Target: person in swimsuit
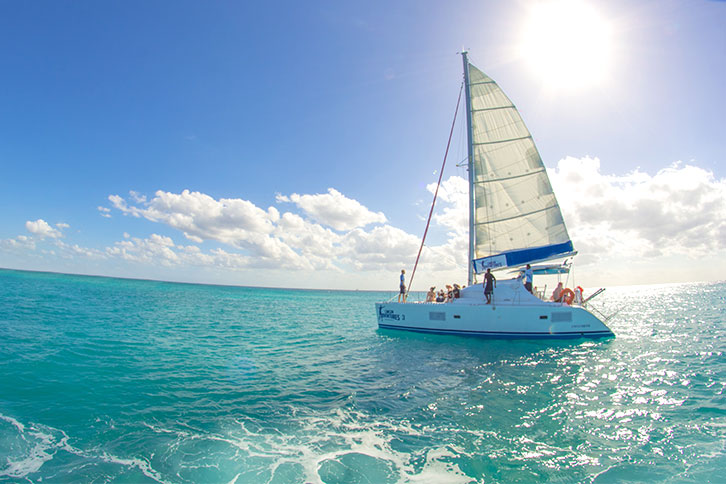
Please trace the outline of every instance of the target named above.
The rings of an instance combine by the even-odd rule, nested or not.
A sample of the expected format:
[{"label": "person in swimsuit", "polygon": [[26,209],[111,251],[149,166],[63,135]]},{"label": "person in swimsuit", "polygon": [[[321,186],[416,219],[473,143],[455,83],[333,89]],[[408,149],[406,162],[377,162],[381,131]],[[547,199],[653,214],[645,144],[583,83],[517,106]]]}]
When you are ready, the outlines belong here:
[{"label": "person in swimsuit", "polygon": [[400,277],[400,290],[398,298],[398,302],[406,302],[406,295],[405,274],[405,270],[402,269]]},{"label": "person in swimsuit", "polygon": [[484,294],[487,300],[487,304],[491,304],[491,300],[493,292],[494,287],[496,287],[496,279],[492,273],[491,274],[491,269],[488,268],[486,272],[484,277],[485,281],[484,290]]}]

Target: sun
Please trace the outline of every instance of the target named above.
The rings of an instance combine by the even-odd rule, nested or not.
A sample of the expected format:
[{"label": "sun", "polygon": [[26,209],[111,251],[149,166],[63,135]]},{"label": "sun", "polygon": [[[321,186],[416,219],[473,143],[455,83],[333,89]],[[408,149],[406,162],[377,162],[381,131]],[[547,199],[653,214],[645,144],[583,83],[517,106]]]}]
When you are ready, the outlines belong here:
[{"label": "sun", "polygon": [[582,89],[598,85],[607,79],[612,65],[613,43],[611,23],[596,10],[585,2],[576,0],[553,0],[533,5],[523,28],[520,47],[520,55],[543,84],[553,89]]}]

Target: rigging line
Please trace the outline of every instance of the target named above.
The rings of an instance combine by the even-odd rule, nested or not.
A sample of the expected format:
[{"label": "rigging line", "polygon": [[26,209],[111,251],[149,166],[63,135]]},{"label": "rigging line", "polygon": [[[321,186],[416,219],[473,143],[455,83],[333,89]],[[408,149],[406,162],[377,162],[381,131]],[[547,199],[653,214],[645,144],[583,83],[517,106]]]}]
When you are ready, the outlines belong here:
[{"label": "rigging line", "polygon": [[442,178],[453,134],[461,98],[462,90],[463,92],[464,83],[462,82],[458,98],[454,116],[446,149],[441,168],[437,185],[432,202],[427,222],[415,263],[406,293],[406,297],[410,291],[424,244],[429,227],[438,193]]}]

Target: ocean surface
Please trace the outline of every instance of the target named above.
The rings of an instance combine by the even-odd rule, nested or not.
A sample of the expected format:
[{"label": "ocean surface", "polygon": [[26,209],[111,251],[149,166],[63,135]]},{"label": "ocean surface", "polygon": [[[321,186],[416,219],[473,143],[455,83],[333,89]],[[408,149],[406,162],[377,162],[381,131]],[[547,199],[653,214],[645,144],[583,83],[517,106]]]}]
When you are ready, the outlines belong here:
[{"label": "ocean surface", "polygon": [[597,305],[607,314],[622,309],[610,323],[616,338],[552,342],[492,340],[377,330],[374,302],[390,298],[395,292],[312,291],[210,286],[0,270],[0,482],[227,483],[442,483],[499,482],[598,483],[653,482],[726,483],[726,283],[668,285],[607,289]]}]

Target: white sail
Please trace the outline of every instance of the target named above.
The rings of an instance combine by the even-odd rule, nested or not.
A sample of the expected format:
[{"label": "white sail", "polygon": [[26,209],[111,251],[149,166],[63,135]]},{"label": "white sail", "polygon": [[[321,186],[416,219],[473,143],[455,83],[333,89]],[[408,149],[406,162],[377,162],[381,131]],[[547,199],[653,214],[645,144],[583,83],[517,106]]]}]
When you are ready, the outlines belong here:
[{"label": "white sail", "polygon": [[474,194],[474,215],[470,225],[474,233],[474,271],[481,272],[488,268],[498,268],[561,257],[575,253],[543,163],[532,138],[516,108],[496,83],[473,65],[469,64],[469,85],[471,117],[472,171]]}]

